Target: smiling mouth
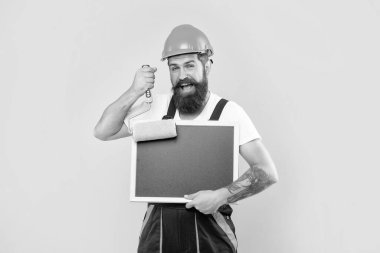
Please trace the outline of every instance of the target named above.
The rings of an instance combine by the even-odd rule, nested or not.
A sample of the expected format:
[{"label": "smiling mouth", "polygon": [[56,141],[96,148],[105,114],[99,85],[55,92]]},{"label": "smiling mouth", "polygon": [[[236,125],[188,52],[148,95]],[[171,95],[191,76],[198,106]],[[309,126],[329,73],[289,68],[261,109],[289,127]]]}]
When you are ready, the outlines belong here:
[{"label": "smiling mouth", "polygon": [[190,83],[184,83],[180,85],[180,88],[183,90],[191,89],[194,85]]},{"label": "smiling mouth", "polygon": [[187,93],[194,91],[193,90],[194,85],[190,83],[184,83],[180,85],[179,88],[181,89],[178,89],[182,92]]}]

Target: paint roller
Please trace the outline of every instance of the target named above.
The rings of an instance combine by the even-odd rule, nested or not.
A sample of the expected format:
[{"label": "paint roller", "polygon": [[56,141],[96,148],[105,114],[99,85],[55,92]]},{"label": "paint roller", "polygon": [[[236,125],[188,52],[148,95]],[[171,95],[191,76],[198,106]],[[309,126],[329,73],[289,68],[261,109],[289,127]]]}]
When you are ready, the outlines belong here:
[{"label": "paint roller", "polygon": [[[131,129],[133,138],[135,142],[148,141],[173,138],[177,136],[175,121],[171,119],[154,121],[148,121],[138,122],[134,125],[132,130],[130,124],[130,120],[150,110],[153,99],[149,88],[145,93],[147,99],[142,107],[136,109],[135,111],[131,112],[127,119],[129,129]],[[143,65],[142,68],[150,66],[148,65]]]}]

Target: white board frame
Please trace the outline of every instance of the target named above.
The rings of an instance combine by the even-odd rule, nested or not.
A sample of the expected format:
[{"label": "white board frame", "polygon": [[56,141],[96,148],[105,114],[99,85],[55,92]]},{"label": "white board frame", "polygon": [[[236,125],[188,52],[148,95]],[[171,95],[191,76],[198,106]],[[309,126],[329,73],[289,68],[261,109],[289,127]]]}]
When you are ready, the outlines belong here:
[{"label": "white board frame", "polygon": [[[136,185],[136,171],[137,149],[137,144],[132,137],[131,156],[131,165],[130,188],[130,201],[135,202],[141,202],[164,203],[186,203],[190,201],[190,200],[184,198],[168,197],[136,197],[136,191],[135,193]],[[189,126],[226,126],[233,127],[234,131],[233,160],[233,181],[237,180],[239,175],[238,163],[239,153],[239,129],[236,123],[232,123],[215,121],[193,121],[183,120],[181,121],[176,121],[175,123],[176,125]]]}]

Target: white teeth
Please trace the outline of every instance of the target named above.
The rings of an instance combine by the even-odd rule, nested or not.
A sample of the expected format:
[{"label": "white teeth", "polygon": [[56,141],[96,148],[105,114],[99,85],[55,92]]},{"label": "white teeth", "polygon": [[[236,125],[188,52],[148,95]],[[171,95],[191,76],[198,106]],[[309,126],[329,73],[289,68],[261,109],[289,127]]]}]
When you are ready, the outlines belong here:
[{"label": "white teeth", "polygon": [[181,87],[182,91],[184,92],[188,92],[192,90],[192,85],[189,85]]}]

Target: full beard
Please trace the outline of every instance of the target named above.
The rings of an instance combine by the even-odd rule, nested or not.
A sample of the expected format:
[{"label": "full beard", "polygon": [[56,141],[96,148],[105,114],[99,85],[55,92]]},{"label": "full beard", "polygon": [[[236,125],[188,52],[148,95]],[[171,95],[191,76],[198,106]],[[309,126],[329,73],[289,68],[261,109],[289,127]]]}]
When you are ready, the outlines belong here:
[{"label": "full beard", "polygon": [[[180,113],[189,114],[197,112],[203,107],[208,91],[208,81],[206,76],[204,72],[203,79],[199,82],[198,82],[191,78],[186,78],[178,82],[175,87],[172,88],[173,92],[173,98],[175,106],[179,111]],[[182,83],[188,83],[194,86],[195,90],[194,94],[185,95],[187,96],[182,96],[180,91]]]}]

